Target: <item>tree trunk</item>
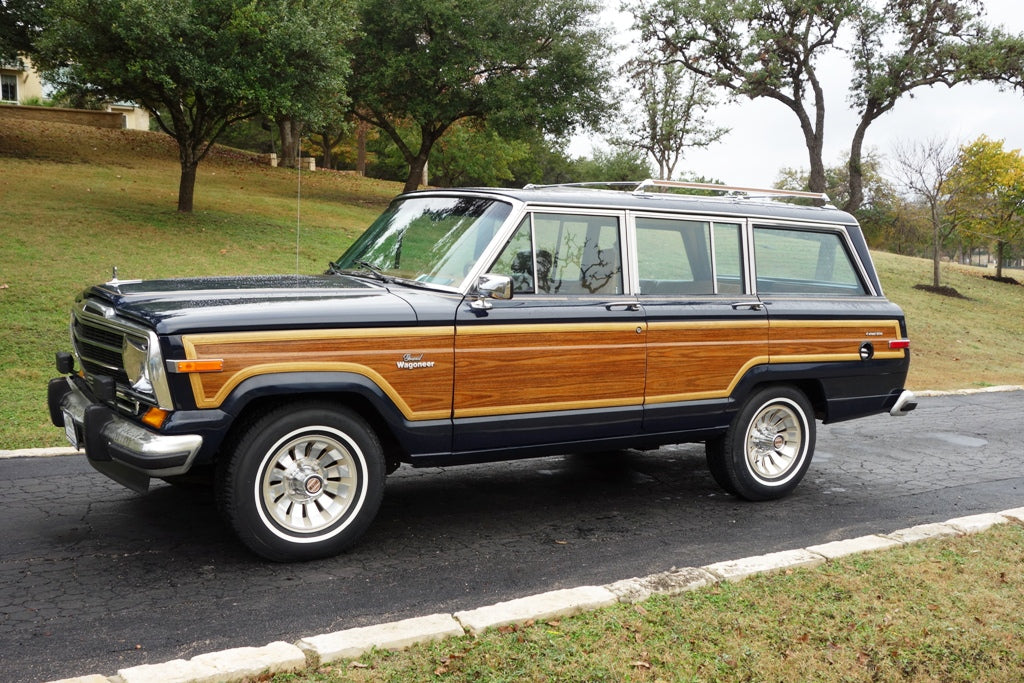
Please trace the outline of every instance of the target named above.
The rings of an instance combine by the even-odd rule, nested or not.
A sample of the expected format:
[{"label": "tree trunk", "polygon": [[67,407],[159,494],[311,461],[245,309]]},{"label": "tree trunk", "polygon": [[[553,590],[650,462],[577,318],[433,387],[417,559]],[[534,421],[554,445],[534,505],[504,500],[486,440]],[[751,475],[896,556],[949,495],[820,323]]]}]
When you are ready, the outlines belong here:
[{"label": "tree trunk", "polygon": [[356,134],[357,150],[356,169],[358,176],[366,176],[367,147],[367,136],[369,124],[364,121],[360,121],[357,125]]},{"label": "tree trunk", "polygon": [[430,130],[421,132],[421,141],[418,153],[413,157],[409,154],[406,158],[410,166],[406,184],[405,182],[404,192],[416,191],[421,183],[426,185],[426,176],[427,164],[432,147],[441,134],[440,132],[432,135]]},{"label": "tree trunk", "polygon": [[[851,213],[859,209],[863,202],[863,183],[862,150],[866,131],[870,120],[862,119],[857,128],[851,143],[848,165],[849,196],[846,203],[842,208],[847,212]],[[939,257],[936,251],[936,260]],[[938,283],[936,278],[936,287]]]},{"label": "tree trunk", "polygon": [[278,125],[281,142],[281,157],[279,161],[279,166],[290,168],[297,168],[297,153],[298,139],[297,130],[298,126],[294,119],[290,117],[283,116],[274,118]]},{"label": "tree trunk", "polygon": [[409,171],[403,192],[411,192],[417,190],[422,180],[426,166],[427,161],[427,157],[422,152],[410,161]]},{"label": "tree trunk", "polygon": [[197,166],[197,162],[188,162],[182,158],[181,167],[181,173],[179,185],[178,206],[178,211],[182,213],[192,213],[193,209],[194,193]]},{"label": "tree trunk", "polygon": [[[805,110],[802,106],[790,105],[791,110],[797,114],[805,140],[805,144],[808,154],[810,168],[808,179],[808,186],[810,191],[824,193],[827,188],[825,169],[823,158],[823,131],[824,105],[820,104],[816,109],[815,123],[812,123]],[[823,203],[815,199],[815,204],[824,204]]]},{"label": "tree trunk", "polygon": [[997,243],[996,278],[1003,278],[1003,265],[1006,247],[1008,243],[1000,239]]},{"label": "tree trunk", "polygon": [[333,146],[333,138],[329,130],[326,130],[317,134],[321,137],[321,147],[323,151],[323,155],[321,165],[323,168],[332,169],[334,163],[332,150]]},{"label": "tree trunk", "polygon": [[938,209],[937,200],[930,201],[931,218],[933,229],[933,286],[936,288],[940,287],[941,233],[941,224]]}]

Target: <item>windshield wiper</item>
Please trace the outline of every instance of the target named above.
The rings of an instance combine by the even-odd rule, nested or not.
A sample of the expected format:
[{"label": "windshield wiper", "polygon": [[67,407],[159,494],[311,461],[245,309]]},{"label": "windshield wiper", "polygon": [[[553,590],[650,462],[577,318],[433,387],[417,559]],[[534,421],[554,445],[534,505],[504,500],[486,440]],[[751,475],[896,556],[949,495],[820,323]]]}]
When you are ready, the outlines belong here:
[{"label": "windshield wiper", "polygon": [[388,281],[390,279],[384,273],[382,269],[364,260],[358,260],[354,263],[370,271],[384,281]]},{"label": "windshield wiper", "polygon": [[363,272],[363,270],[354,270],[344,269],[336,262],[330,261],[327,274],[339,274],[361,276],[368,276],[379,281],[387,283],[392,282],[392,278],[384,273],[383,270],[371,263],[361,260],[353,262],[369,273]]}]

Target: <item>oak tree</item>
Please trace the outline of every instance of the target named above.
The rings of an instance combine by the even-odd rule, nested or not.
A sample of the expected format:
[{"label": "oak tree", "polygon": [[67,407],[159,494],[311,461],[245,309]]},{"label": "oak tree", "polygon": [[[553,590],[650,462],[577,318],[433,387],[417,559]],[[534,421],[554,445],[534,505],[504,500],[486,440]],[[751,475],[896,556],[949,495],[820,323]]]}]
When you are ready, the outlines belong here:
[{"label": "oak tree", "polygon": [[[354,42],[350,91],[354,114],[384,131],[400,149],[408,168],[405,190],[417,189],[432,148],[455,122],[470,118],[485,122],[502,137],[513,138],[524,129],[537,128],[553,136],[564,136],[579,128],[596,126],[610,111],[602,96],[610,79],[606,34],[594,22],[601,3],[591,0],[362,0],[360,8],[360,34]],[[407,122],[415,128],[415,140],[402,135],[400,127]]]},{"label": "oak tree", "polygon": [[822,156],[826,131],[826,90],[821,71],[824,58],[845,59],[852,73],[847,97],[858,119],[849,147],[849,196],[843,207],[852,212],[863,200],[862,152],[867,130],[873,122],[892,109],[903,98],[922,87],[984,81],[1019,87],[1024,79],[1024,37],[1010,35],[983,22],[981,0],[639,0],[634,12],[642,40],[661,48],[672,60],[738,97],[774,99],[788,108],[796,116],[807,148],[811,190],[825,191],[825,167]]},{"label": "oak tree", "polygon": [[351,15],[343,11],[346,0],[46,0],[44,30],[37,44],[40,63],[59,78],[90,86],[111,99],[133,101],[150,110],[159,128],[176,139],[181,169],[178,198],[178,211],[192,212],[197,167],[226,127],[261,112],[271,114],[315,109],[324,102],[343,95],[348,56],[343,44],[351,30]]}]

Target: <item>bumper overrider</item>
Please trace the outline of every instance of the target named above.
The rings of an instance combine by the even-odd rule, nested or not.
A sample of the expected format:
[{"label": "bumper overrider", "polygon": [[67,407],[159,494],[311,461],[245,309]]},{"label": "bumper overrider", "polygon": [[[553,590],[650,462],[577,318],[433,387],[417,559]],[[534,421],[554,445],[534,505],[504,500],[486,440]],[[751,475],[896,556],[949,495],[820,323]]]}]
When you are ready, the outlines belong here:
[{"label": "bumper overrider", "polygon": [[48,404],[51,420],[55,426],[64,427],[69,441],[76,448],[84,448],[88,461],[96,470],[127,487],[140,492],[148,491],[150,477],[167,477],[187,473],[203,444],[203,437],[198,434],[161,434],[124,417],[106,405],[92,399],[73,377],[60,377],[51,380],[48,387]]},{"label": "bumper overrider", "polygon": [[916,409],[918,404],[916,395],[912,392],[908,390],[903,390],[894,405],[890,411],[890,415],[895,416],[904,416]]}]

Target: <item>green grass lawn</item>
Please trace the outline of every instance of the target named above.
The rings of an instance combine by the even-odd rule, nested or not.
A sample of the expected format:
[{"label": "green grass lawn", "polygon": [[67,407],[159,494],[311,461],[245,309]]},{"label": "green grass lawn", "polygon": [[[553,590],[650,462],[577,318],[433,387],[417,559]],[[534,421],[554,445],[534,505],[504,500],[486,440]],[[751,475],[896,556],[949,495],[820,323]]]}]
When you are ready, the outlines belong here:
[{"label": "green grass lawn", "polygon": [[56,351],[69,349],[68,310],[76,295],[87,285],[108,280],[115,265],[121,279],[170,277],[209,274],[322,273],[400,190],[400,185],[333,172],[303,172],[257,165],[253,156],[224,149],[199,165],[194,214],[185,216],[175,211],[179,170],[175,146],[165,134],[130,131],[113,131],[47,123],[4,121],[0,128],[0,203],[5,207],[0,254],[0,352],[0,449],[65,445],[60,431],[50,426],[45,406],[45,382],[55,374],[53,359]]},{"label": "green grass lawn", "polygon": [[934,681],[1019,682],[1024,671],[1024,622],[1020,617],[1024,579],[1024,525],[1008,524],[968,537],[930,541],[879,553],[853,556],[815,568],[750,578],[738,583],[722,583],[674,597],[656,596],[637,604],[622,604],[574,617],[501,628],[418,646],[400,652],[374,651],[355,660],[332,663],[299,675],[277,675],[273,683],[443,681],[447,682],[592,681],[754,681],[759,682]]}]

